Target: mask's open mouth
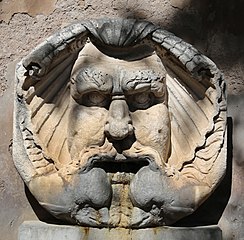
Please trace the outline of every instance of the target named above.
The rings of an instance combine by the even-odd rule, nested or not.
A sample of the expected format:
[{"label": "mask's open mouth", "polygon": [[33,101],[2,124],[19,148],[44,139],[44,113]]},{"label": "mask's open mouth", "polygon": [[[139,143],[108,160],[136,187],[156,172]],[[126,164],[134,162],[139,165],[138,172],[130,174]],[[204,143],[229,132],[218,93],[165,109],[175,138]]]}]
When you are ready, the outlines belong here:
[{"label": "mask's open mouth", "polygon": [[128,173],[132,173],[136,174],[142,167],[147,166],[149,165],[149,161],[145,159],[140,159],[142,160],[129,160],[121,162],[111,161],[97,161],[93,163],[93,168],[99,168],[103,169],[106,173],[115,173],[119,172]]}]

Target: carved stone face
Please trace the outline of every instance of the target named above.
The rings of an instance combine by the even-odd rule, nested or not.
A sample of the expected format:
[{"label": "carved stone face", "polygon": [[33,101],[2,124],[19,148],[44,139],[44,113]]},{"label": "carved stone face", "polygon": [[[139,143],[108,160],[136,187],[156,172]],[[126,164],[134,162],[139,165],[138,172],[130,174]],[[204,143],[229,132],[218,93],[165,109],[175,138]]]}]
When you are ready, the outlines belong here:
[{"label": "carved stone face", "polygon": [[[128,172],[131,164],[133,169],[133,163],[138,163],[140,166],[140,161],[150,163],[162,168],[167,159],[169,153],[170,137],[170,125],[167,104],[167,95],[165,83],[165,74],[163,66],[156,55],[151,56],[130,62],[121,60],[106,56],[100,52],[92,45],[88,44],[77,61],[73,69],[72,77],[69,124],[68,131],[68,145],[72,160],[79,162],[80,167],[92,164],[88,161],[94,159],[97,165],[104,161],[111,161],[111,164],[118,162],[128,162]],[[88,149],[97,149],[97,153],[93,153],[90,159],[84,157],[84,150],[88,152]],[[106,157],[100,156],[101,152],[101,148],[106,145],[110,145],[110,152],[106,151]],[[144,151],[145,147],[150,148],[150,152]],[[142,154],[137,152],[142,150]]]},{"label": "carved stone face", "polygon": [[30,190],[40,204],[56,217],[73,224],[100,227],[144,228],[172,224],[195,211],[206,198],[213,192],[225,173],[226,143],[225,139],[226,115],[225,85],[221,74],[213,62],[198,52],[195,48],[168,32],[150,23],[127,19],[99,20],[80,22],[64,29],[49,38],[18,64],[16,72],[15,119],[14,127],[13,156],[16,167]]},{"label": "carved stone face", "polygon": [[[152,181],[147,182],[139,177],[134,190],[130,189],[130,183],[142,169],[152,172],[163,170],[169,154],[170,140],[170,121],[167,106],[167,95],[165,83],[165,70],[158,57],[154,55],[130,62],[109,57],[97,50],[92,44],[88,44],[81,53],[73,69],[71,83],[70,112],[68,130],[68,146],[73,166],[78,166],[84,177],[91,171],[95,171],[94,178],[103,179],[107,184],[113,186],[113,191],[99,184],[100,188],[93,187],[94,195],[104,194],[99,190],[111,191],[112,199],[117,198],[117,204],[123,204],[130,208],[131,200],[138,198],[143,190],[138,188],[140,184],[151,186]],[[155,192],[151,192],[144,204],[149,204],[159,189],[155,188]],[[125,195],[126,200],[117,194],[122,185],[124,190],[126,184],[127,188]],[[102,206],[106,201],[99,202],[94,199],[89,198],[89,204]],[[128,225],[129,219],[123,224]]]}]

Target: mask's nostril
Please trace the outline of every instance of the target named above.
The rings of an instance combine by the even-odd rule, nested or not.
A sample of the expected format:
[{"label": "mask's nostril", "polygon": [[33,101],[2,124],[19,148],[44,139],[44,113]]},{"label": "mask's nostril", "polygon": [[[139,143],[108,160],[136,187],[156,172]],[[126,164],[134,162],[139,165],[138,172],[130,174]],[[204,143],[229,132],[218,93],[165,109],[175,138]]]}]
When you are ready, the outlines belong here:
[{"label": "mask's nostril", "polygon": [[107,122],[104,127],[104,132],[108,137],[109,133],[109,126],[108,122]]},{"label": "mask's nostril", "polygon": [[105,133],[110,137],[115,140],[122,140],[128,136],[129,134],[129,126],[122,123],[118,124],[120,123],[112,124],[114,123],[109,123],[109,124],[105,126]]},{"label": "mask's nostril", "polygon": [[132,135],[134,132],[134,128],[131,123],[130,125],[129,123],[128,128],[128,133],[129,131],[128,135]]}]

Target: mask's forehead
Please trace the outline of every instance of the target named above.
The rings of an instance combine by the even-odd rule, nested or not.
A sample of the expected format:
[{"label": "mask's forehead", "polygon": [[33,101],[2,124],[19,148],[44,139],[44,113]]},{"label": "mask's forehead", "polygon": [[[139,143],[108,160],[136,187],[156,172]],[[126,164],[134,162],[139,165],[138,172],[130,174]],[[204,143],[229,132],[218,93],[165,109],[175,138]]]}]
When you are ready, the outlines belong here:
[{"label": "mask's forehead", "polygon": [[118,73],[118,69],[122,69],[127,71],[128,73],[135,70],[151,70],[161,75],[166,73],[165,69],[160,59],[155,52],[152,52],[150,56],[146,55],[142,58],[134,60],[126,60],[120,59],[106,55],[100,51],[89,41],[80,52],[76,61],[73,68],[72,73],[73,76],[79,73],[80,69],[89,68],[99,68],[105,71],[106,73],[114,75],[114,71]]}]

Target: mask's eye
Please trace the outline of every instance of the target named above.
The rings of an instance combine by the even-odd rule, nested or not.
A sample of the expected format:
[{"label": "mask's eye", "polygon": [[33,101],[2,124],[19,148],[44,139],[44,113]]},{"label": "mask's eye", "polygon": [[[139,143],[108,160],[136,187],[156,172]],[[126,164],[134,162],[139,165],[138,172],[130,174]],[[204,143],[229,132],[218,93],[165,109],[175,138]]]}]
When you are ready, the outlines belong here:
[{"label": "mask's eye", "polygon": [[82,98],[82,104],[86,106],[94,106],[103,107],[107,107],[109,103],[109,98],[108,96],[96,91],[92,92],[90,92],[83,95]]},{"label": "mask's eye", "polygon": [[130,105],[131,105],[133,110],[140,109],[145,109],[149,107],[153,104],[154,101],[154,97],[152,93],[148,92],[141,92],[143,93],[138,93],[130,96]]}]

